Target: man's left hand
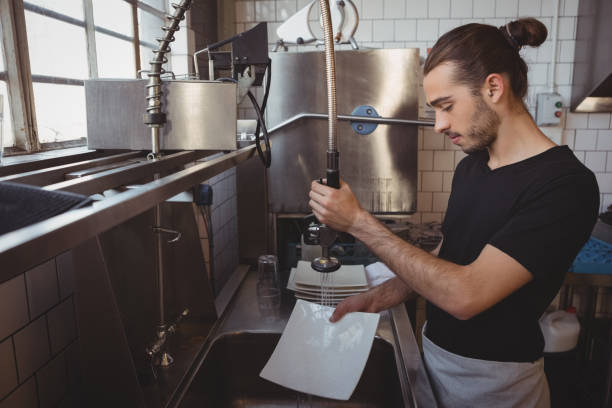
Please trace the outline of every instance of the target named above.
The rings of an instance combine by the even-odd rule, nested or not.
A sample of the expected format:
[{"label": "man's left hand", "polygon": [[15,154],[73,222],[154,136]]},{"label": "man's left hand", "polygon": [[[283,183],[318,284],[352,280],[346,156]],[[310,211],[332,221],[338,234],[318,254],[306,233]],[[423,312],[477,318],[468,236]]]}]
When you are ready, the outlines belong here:
[{"label": "man's left hand", "polygon": [[340,179],[340,189],[335,189],[327,186],[316,181],[311,182],[311,190],[309,194],[310,199],[309,204],[318,220],[323,223],[338,231],[351,232],[350,230],[355,226],[358,219],[364,211],[361,207],[354,194],[351,190],[348,184]]}]

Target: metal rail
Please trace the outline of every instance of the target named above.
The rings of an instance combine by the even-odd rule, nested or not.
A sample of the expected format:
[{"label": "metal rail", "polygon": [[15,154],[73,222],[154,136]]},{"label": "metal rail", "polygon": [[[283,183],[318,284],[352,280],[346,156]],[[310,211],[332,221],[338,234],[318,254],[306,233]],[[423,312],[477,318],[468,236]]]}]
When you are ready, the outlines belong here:
[{"label": "metal rail", "polygon": [[[349,115],[337,115],[337,119],[341,121],[346,121],[366,123],[373,123],[387,125],[416,126],[435,126],[433,121],[414,120],[377,117],[379,118]],[[273,133],[293,123],[302,119],[316,119],[327,120],[329,115],[317,113],[302,112],[284,121],[268,130],[268,134]]]},{"label": "metal rail", "polygon": [[79,161],[95,159],[109,155],[108,152],[100,151],[90,151],[74,154],[59,155],[55,157],[36,159],[30,159],[30,155],[27,161],[19,162],[12,164],[3,164],[0,168],[0,177],[1,177],[48,168],[52,166],[58,166],[73,163]]},{"label": "metal rail", "polygon": [[0,182],[8,181],[12,182],[28,184],[36,186],[43,186],[63,181],[65,174],[80,170],[126,160],[131,158],[140,157],[144,157],[144,153],[139,152],[130,152],[89,160],[74,163],[66,164],[44,169],[30,171],[25,173],[16,174],[0,178]]},{"label": "metal rail", "polygon": [[232,167],[253,157],[256,150],[254,144],[206,162],[201,163],[146,184],[140,188],[130,190],[96,203],[89,207],[70,211],[37,223],[0,236],[0,283],[10,279],[39,264],[127,220],[152,208],[156,205]]},{"label": "metal rail", "polygon": [[44,187],[45,190],[56,191],[65,191],[89,196],[111,188],[124,185],[138,181],[157,173],[163,172],[186,164],[197,160],[204,156],[205,152],[185,151],[162,157],[158,160],[154,161],[146,161],[134,163],[129,163],[122,167],[116,168],[50,185]]}]

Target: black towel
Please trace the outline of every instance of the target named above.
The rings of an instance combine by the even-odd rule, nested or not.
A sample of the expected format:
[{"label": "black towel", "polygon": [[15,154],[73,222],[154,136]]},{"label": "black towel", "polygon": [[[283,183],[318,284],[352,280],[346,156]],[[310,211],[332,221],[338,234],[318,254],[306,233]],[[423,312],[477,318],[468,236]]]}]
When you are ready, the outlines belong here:
[{"label": "black towel", "polygon": [[92,201],[89,197],[68,192],[54,191],[48,191],[41,188],[28,185],[8,182],[0,182],[0,235],[52,217],[72,209],[83,207]]}]

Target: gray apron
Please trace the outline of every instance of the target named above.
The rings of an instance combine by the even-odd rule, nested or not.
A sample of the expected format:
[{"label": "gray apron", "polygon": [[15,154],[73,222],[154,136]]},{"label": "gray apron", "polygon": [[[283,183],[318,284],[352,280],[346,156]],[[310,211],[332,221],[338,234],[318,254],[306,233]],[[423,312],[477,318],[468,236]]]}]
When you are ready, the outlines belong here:
[{"label": "gray apron", "polygon": [[534,363],[526,362],[497,362],[463,357],[450,352],[438,346],[426,337],[424,326],[422,337],[425,364],[436,399],[441,408],[504,408],[508,407],[533,408],[550,408],[549,388],[544,371],[544,362],[542,357]]}]

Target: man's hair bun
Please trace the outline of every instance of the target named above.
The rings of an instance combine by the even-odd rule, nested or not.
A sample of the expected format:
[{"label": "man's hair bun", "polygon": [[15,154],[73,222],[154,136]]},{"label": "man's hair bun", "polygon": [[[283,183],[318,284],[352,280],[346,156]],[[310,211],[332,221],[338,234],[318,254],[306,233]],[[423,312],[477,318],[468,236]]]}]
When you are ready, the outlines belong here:
[{"label": "man's hair bun", "polygon": [[546,26],[541,22],[533,18],[523,18],[511,22],[499,28],[512,46],[518,49],[526,45],[536,47],[542,44],[546,40],[548,33]]}]

